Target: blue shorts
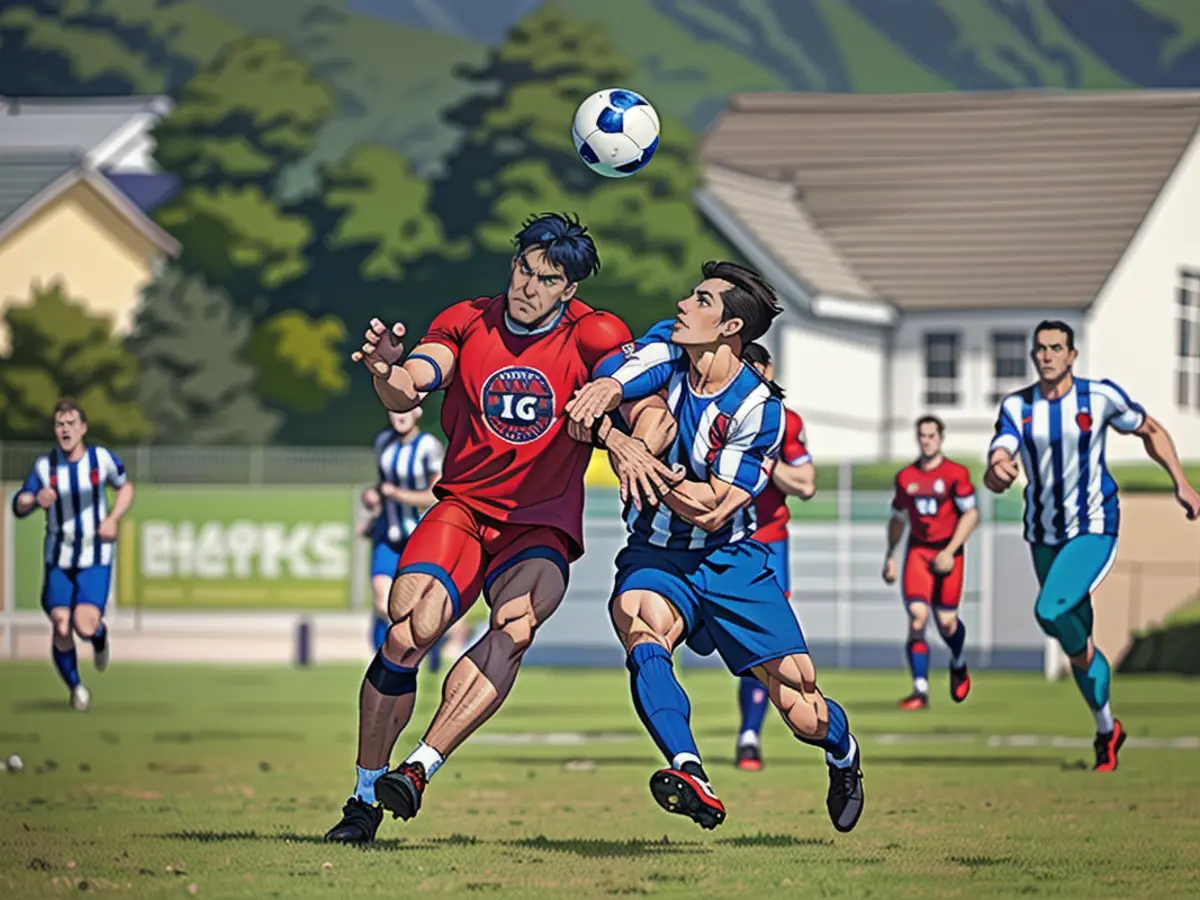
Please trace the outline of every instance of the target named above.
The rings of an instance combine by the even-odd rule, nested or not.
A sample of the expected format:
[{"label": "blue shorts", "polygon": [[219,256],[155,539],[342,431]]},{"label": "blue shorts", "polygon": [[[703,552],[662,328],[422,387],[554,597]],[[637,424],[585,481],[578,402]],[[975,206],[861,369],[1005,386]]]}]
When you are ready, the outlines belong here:
[{"label": "blue shorts", "polygon": [[800,625],[772,569],[772,551],[765,545],[749,539],[712,550],[671,551],[642,544],[627,545],[618,556],[613,598],[629,590],[647,590],[666,598],[684,618],[689,647],[705,656],[716,650],[731,672],[744,675],[756,665],[793,654],[808,652]]},{"label": "blue shorts", "polygon": [[772,572],[784,593],[785,597],[790,599],[790,564],[788,542],[786,539],[773,542],[765,544],[771,555],[769,564]]},{"label": "blue shorts", "polygon": [[106,608],[111,580],[111,566],[95,566],[77,569],[67,569],[46,565],[41,600],[43,610],[48,613],[55,608],[73,608],[84,603],[97,607],[102,616]]},{"label": "blue shorts", "polygon": [[372,553],[371,570],[371,578],[382,575],[394,578],[398,568],[402,546],[398,548],[384,542],[379,542],[374,545]]}]

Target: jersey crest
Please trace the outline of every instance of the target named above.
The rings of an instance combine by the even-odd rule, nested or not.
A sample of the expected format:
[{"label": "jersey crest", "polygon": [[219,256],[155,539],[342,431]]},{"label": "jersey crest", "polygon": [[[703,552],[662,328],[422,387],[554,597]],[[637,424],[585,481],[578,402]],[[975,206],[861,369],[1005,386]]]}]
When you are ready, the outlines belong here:
[{"label": "jersey crest", "polygon": [[546,433],[554,419],[555,400],[552,386],[544,374],[536,369],[522,366],[510,366],[494,372],[483,385],[481,406],[487,427],[501,439],[514,444],[523,444],[536,440]]},{"label": "jersey crest", "polygon": [[708,450],[706,454],[706,464],[711,467],[722,449],[728,441],[728,435],[732,417],[724,413],[718,413],[708,431]]}]

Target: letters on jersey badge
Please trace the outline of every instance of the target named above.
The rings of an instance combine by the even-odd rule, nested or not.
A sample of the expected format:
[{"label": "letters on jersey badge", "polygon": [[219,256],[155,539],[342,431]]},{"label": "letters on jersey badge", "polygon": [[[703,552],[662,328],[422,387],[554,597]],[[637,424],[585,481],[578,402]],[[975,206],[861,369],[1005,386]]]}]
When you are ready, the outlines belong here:
[{"label": "letters on jersey badge", "polygon": [[483,386],[481,406],[486,424],[493,433],[509,443],[522,444],[539,439],[549,428],[555,415],[555,401],[552,387],[545,375],[532,367],[510,366],[495,372],[487,378]]}]

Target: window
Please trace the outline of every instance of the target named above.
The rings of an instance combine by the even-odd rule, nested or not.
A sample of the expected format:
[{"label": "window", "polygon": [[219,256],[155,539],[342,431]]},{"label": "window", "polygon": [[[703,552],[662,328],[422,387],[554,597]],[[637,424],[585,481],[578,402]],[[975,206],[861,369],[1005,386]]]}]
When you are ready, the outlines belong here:
[{"label": "window", "polygon": [[926,333],[925,338],[925,402],[929,405],[956,405],[960,402],[959,381],[960,359],[960,342],[958,333]]},{"label": "window", "polygon": [[1025,386],[1028,379],[1027,366],[1029,346],[1026,334],[1019,332],[997,332],[992,334],[992,364],[993,388],[990,400],[992,404],[998,404],[1007,395]]},{"label": "window", "polygon": [[1179,275],[1177,298],[1176,396],[1178,407],[1200,409],[1200,271],[1181,269]]}]

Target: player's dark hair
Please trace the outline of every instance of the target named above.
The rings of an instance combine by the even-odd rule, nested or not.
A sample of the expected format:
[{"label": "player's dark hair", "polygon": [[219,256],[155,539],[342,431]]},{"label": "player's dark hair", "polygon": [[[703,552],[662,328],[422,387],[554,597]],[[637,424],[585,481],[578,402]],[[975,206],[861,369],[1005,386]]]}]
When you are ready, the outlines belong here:
[{"label": "player's dark hair", "polygon": [[596,246],[586,227],[580,223],[578,218],[556,213],[543,213],[526,220],[514,238],[517,254],[522,254],[531,249],[540,249],[551,264],[560,269],[569,282],[577,283],[598,272],[601,267]]},{"label": "player's dark hair", "polygon": [[[755,342],[744,346],[742,353],[742,360],[754,367],[765,367],[771,363],[771,356],[765,347]],[[767,384],[774,396],[781,398],[785,395],[782,387],[773,381],[766,379],[762,373],[758,372],[763,381]]]},{"label": "player's dark hair", "polygon": [[721,294],[723,303],[722,322],[736,317],[742,320],[743,326],[738,335],[746,347],[767,333],[772,322],[782,311],[774,288],[757,273],[736,263],[724,261],[709,261],[702,264],[703,279],[719,279],[728,282],[732,286]]},{"label": "player's dark hair", "polygon": [[945,424],[938,416],[932,415],[925,415],[917,419],[915,425],[915,429],[918,433],[923,425],[931,424],[935,426],[938,432],[939,436],[944,436],[945,432]]},{"label": "player's dark hair", "polygon": [[1065,322],[1060,320],[1042,320],[1035,328],[1033,332],[1033,345],[1032,349],[1036,352],[1036,348],[1038,336],[1041,332],[1050,330],[1059,331],[1066,335],[1066,342],[1068,350],[1075,350],[1075,333],[1073,328]]},{"label": "player's dark hair", "polygon": [[52,419],[61,414],[73,412],[77,413],[82,423],[87,424],[87,417],[85,412],[79,404],[72,398],[65,397],[58,400],[53,408]]}]

